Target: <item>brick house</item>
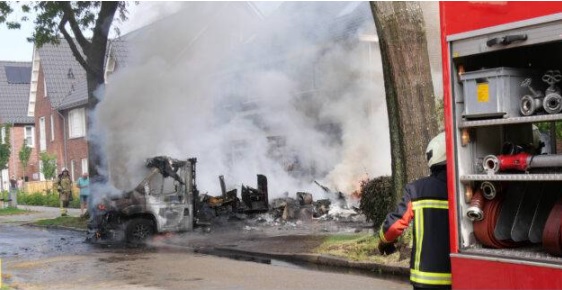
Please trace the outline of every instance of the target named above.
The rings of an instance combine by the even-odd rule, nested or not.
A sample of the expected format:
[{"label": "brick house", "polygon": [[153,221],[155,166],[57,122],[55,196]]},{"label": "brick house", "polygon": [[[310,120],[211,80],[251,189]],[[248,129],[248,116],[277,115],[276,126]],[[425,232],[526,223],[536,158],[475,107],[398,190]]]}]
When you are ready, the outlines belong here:
[{"label": "brick house", "polygon": [[[17,179],[24,177],[24,171],[19,160],[19,152],[22,147],[25,140],[33,146],[34,142],[34,118],[27,116],[27,104],[30,87],[31,71],[31,63],[27,62],[22,62],[0,61],[0,123],[5,124],[11,124],[12,126],[8,133],[3,128],[0,133],[1,137],[0,142],[5,142],[5,135],[9,133],[11,145],[11,153],[8,164],[8,169],[2,170],[0,190],[6,190],[9,185],[9,179],[12,175]],[[28,167],[26,171],[28,177],[31,177],[32,172],[36,171],[37,165],[37,151],[33,148]]]},{"label": "brick house", "polygon": [[[88,154],[86,137],[87,95],[86,75],[84,70],[75,59],[66,41],[62,40],[59,45],[47,44],[39,49],[35,48],[32,63],[32,74],[28,102],[28,116],[32,116],[35,121],[35,146],[38,155],[43,151],[57,156],[57,173],[66,167],[75,181],[82,173],[87,171],[88,165]],[[39,171],[42,165],[39,160],[39,166],[34,174],[34,180],[44,180],[44,175]]]}]

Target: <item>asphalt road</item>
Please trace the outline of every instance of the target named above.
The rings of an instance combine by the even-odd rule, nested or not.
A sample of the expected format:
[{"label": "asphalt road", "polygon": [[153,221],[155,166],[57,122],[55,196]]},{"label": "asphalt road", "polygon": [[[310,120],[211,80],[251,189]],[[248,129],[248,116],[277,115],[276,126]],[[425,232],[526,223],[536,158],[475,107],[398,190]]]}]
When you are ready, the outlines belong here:
[{"label": "asphalt road", "polygon": [[[285,263],[274,262],[270,264],[242,261],[193,253],[181,248],[158,247],[134,249],[118,247],[106,247],[94,246],[83,242],[84,233],[70,230],[45,229],[21,225],[36,217],[0,217],[0,257],[2,261],[2,275],[4,284],[17,289],[324,289],[412,289],[406,282],[381,279],[362,275],[344,274],[313,270]],[[42,211],[33,215],[45,218],[51,215],[56,216],[56,211],[51,214]]]}]

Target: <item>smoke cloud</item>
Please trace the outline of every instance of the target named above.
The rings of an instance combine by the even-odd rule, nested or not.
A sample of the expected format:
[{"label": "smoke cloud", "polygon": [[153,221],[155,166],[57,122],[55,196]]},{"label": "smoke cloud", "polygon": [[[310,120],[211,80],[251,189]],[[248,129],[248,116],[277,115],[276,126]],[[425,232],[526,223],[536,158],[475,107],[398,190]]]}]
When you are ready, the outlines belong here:
[{"label": "smoke cloud", "polygon": [[94,115],[96,126],[103,138],[103,146],[110,170],[110,179],[117,188],[130,189],[137,185],[145,175],[144,162],[149,157],[165,155],[180,159],[197,157],[197,181],[199,190],[215,195],[220,194],[218,175],[224,175],[228,188],[238,188],[242,184],[256,187],[256,173],[268,176],[270,198],[278,197],[286,192],[309,191],[317,198],[322,197],[323,190],[313,184],[314,180],[345,193],[356,190],[361,179],[390,174],[390,147],[384,89],[378,43],[366,41],[364,35],[374,35],[374,25],[367,2],[291,2],[280,4],[233,2],[191,2],[185,4],[181,11],[125,36],[128,41],[128,60],[126,66],[118,62],[116,72],[108,80],[104,97]]}]

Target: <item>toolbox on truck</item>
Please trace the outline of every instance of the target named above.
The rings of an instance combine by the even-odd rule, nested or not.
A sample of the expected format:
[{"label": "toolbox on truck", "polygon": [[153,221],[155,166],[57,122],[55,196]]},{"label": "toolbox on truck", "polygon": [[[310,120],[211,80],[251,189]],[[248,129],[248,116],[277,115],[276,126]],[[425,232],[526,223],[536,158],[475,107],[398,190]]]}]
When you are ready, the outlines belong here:
[{"label": "toolbox on truck", "polygon": [[521,86],[522,81],[532,75],[532,71],[523,69],[519,69],[503,67],[467,72],[460,76],[463,85],[464,99],[465,106],[463,116],[468,119],[483,118],[514,117],[520,115],[519,110],[519,99],[526,93],[528,89]]}]

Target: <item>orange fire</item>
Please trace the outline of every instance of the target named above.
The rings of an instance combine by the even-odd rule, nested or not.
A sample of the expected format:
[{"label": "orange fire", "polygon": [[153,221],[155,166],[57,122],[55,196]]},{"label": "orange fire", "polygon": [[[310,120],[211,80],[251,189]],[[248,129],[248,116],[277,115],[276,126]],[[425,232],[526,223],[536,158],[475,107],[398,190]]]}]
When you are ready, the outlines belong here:
[{"label": "orange fire", "polygon": [[356,183],[356,189],[350,194],[351,198],[358,200],[360,200],[362,195],[362,188],[368,183],[369,179],[368,177],[365,177],[361,178],[357,178],[359,179]]}]

